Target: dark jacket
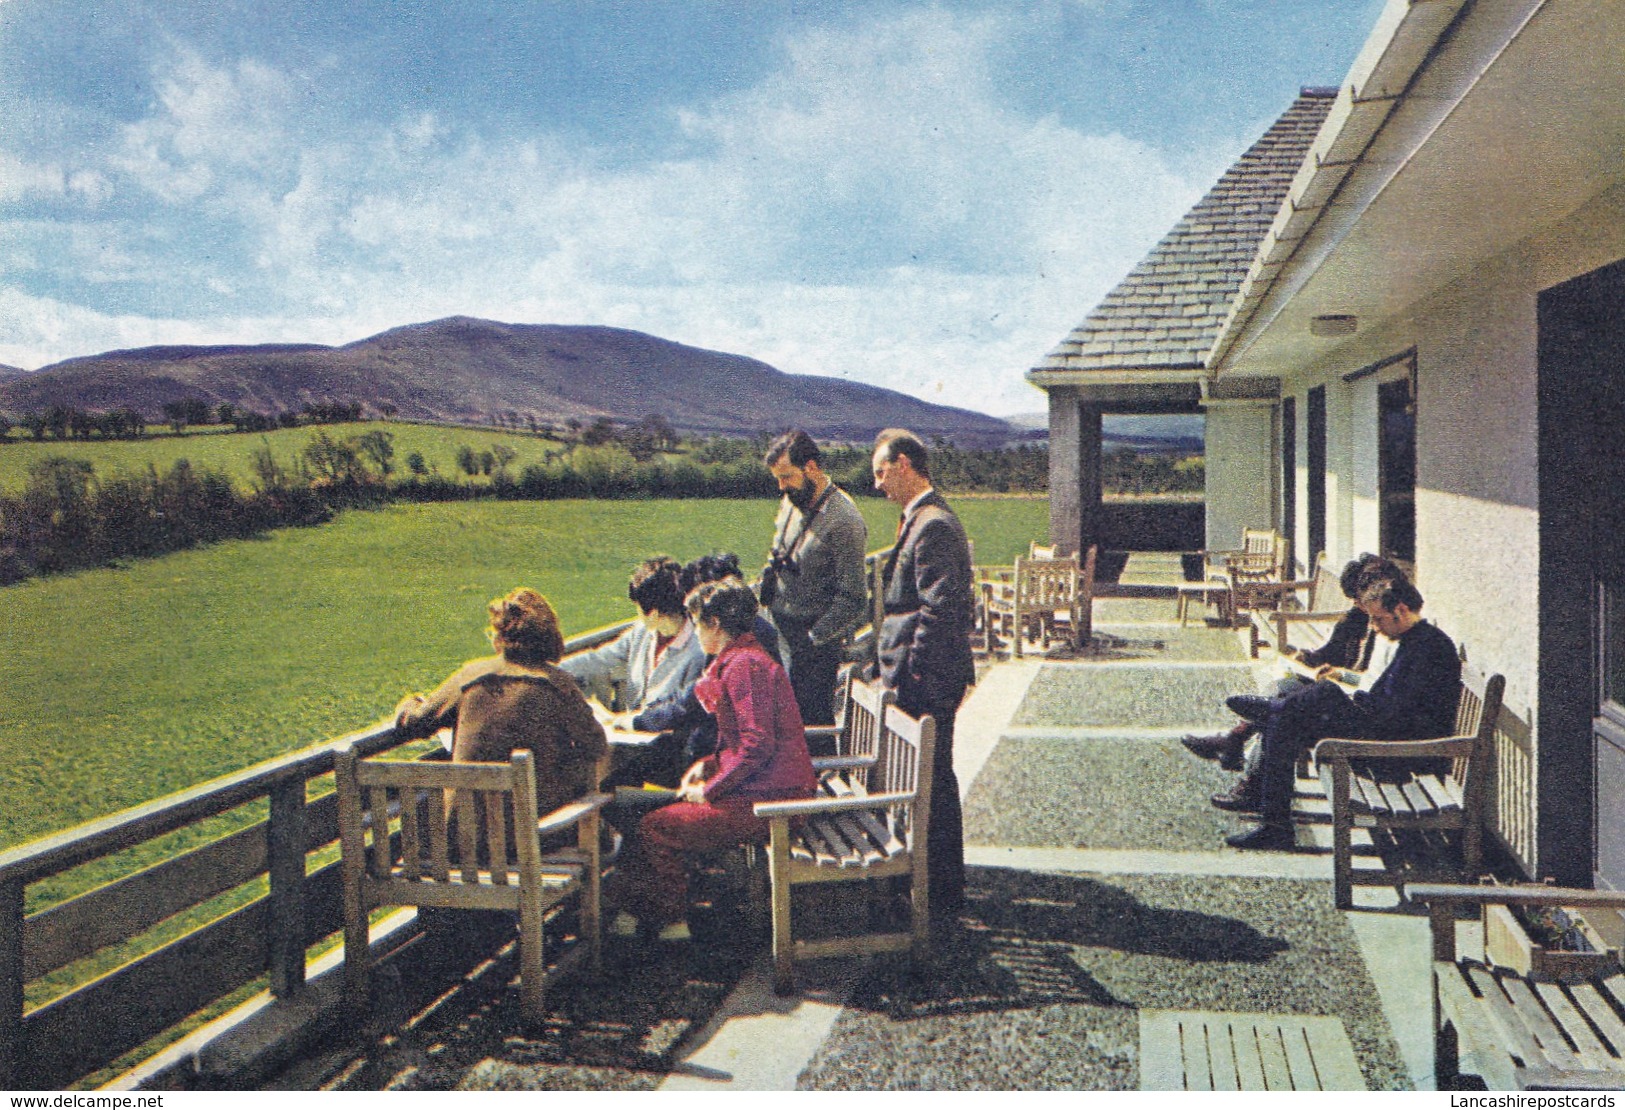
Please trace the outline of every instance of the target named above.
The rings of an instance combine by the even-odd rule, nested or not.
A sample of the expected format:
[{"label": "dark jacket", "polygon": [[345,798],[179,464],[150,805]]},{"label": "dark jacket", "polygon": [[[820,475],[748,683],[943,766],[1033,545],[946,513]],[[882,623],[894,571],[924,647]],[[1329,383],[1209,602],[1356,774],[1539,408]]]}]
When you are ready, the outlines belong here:
[{"label": "dark jacket", "polygon": [[1369,650],[1361,650],[1368,647],[1369,618],[1365,610],[1356,605],[1340,618],[1322,647],[1302,655],[1300,662],[1309,667],[1329,666],[1363,671],[1369,662]]},{"label": "dark jacket", "polygon": [[468,662],[430,694],[404,702],[397,713],[396,727],[407,737],[426,737],[445,727],[453,728],[453,760],[459,762],[506,762],[514,750],[527,749],[534,752],[539,811],[545,814],[591,789],[597,762],[607,749],[604,731],[571,677],[555,665],[524,666],[493,656]]},{"label": "dark jacket", "polygon": [[1353,702],[1369,724],[1371,739],[1430,739],[1453,734],[1459,698],[1461,662],[1453,641],[1435,626],[1424,621],[1418,623],[1398,639],[1398,648],[1389,665],[1369,690],[1354,693]]},{"label": "dark jacket", "polygon": [[896,545],[888,560],[884,577],[884,615],[878,638],[880,678],[897,691],[899,705],[909,713],[956,706],[975,677],[970,641],[973,607],[972,573],[969,546],[964,528],[941,495],[932,490],[906,516]]}]

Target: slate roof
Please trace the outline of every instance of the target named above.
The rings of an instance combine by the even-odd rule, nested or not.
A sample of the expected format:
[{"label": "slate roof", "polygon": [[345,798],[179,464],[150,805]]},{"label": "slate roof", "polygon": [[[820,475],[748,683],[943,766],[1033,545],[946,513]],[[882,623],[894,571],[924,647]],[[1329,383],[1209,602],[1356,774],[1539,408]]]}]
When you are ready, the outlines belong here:
[{"label": "slate roof", "polygon": [[1113,291],[1035,369],[1039,371],[1204,368],[1251,264],[1335,98],[1336,88],[1304,88],[1288,109]]}]

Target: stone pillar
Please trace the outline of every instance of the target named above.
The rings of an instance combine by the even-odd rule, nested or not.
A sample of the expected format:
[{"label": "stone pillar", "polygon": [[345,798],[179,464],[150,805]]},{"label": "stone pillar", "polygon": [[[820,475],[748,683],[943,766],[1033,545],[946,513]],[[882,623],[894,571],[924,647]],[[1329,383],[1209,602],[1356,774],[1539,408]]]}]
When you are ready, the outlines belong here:
[{"label": "stone pillar", "polygon": [[1206,547],[1211,550],[1239,549],[1244,528],[1277,528],[1277,480],[1279,453],[1275,433],[1276,400],[1226,400],[1206,399],[1205,460]]},{"label": "stone pillar", "polygon": [[1050,540],[1061,554],[1075,554],[1103,540],[1102,479],[1102,412],[1098,405],[1084,404],[1077,388],[1058,386],[1048,389],[1050,424]]}]

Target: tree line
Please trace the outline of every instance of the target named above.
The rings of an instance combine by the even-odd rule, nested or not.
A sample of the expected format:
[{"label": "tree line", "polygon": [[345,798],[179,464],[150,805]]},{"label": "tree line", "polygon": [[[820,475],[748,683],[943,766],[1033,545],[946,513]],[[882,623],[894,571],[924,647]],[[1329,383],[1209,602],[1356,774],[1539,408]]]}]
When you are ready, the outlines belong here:
[{"label": "tree line", "polygon": [[[198,397],[166,402],[162,405],[163,423],[178,435],[190,426],[231,425],[234,431],[256,433],[303,426],[359,422],[363,417],[362,402],[314,402],[297,409],[270,415],[242,409],[227,401],[213,406]],[[130,406],[101,411],[55,404],[43,410],[22,415],[16,423],[0,414],[0,444],[6,442],[15,426],[37,441],[99,438],[121,440],[146,438],[150,421],[144,413]]]},{"label": "tree line", "polygon": [[[760,460],[771,436],[764,433],[749,439],[710,437],[687,443],[680,455],[650,446],[647,438],[625,443],[626,430],[611,427],[611,436],[581,436],[576,447],[549,451],[545,460],[514,470],[518,452],[503,443],[479,450],[465,443],[455,448],[456,473],[443,475],[414,450],[398,466],[392,433],[379,429],[346,437],[318,427],[298,453],[280,460],[266,439],[250,452],[251,489],[241,491],[227,476],[178,460],[165,472],[152,465],[136,476],[101,478],[86,459],[51,455],[30,466],[22,494],[0,498],[0,585],[37,575],[104,565],[282,527],[324,523],[339,508],[382,504],[390,500],[443,501],[480,498],[525,499],[769,498],[778,495],[775,481]],[[1048,481],[1048,448],[1035,444],[1006,449],[965,449],[938,441],[932,451],[933,478],[946,492],[1045,492]],[[1114,451],[1106,457],[1106,488],[1128,492],[1201,490],[1202,461]],[[870,474],[871,453],[866,445],[835,445],[824,449],[824,468],[852,494],[877,496]],[[644,424],[636,436],[659,436],[659,426]]]}]

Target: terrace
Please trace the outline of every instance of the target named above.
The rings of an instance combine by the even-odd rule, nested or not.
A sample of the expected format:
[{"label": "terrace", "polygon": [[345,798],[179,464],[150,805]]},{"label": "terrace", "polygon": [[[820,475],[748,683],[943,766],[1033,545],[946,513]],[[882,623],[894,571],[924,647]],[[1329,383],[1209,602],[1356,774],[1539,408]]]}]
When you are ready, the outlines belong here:
[{"label": "terrace", "polygon": [[[0,1020],[0,1049],[13,1072],[0,1086],[317,1089],[1133,1089],[1142,1083],[1141,1021],[1156,1010],[1329,1015],[1344,1031],[1369,1089],[1431,1088],[1428,925],[1389,888],[1357,887],[1358,909],[1340,913],[1331,904],[1329,826],[1300,825],[1298,853],[1238,853],[1221,842],[1239,823],[1206,803],[1231,777],[1183,752],[1177,737],[1230,724],[1222,696],[1270,683],[1275,667],[1248,659],[1245,634],[1174,619],[1178,556],[1135,553],[1115,593],[1096,600],[1093,650],[1081,656],[991,661],[961,713],[956,763],[964,793],[970,891],[963,936],[921,976],[889,956],[803,965],[797,996],[772,994],[764,929],[715,874],[710,910],[696,910],[694,944],[649,948],[608,936],[602,976],[568,981],[549,995],[545,1029],[520,1023],[513,928],[398,913],[374,925],[375,944],[396,950],[375,973],[375,1006],[363,1027],[341,1024],[338,952],[326,940],[337,927],[330,804],[317,787],[339,743],[387,748],[390,731],[380,727],[0,856],[0,979],[9,1003]],[[24,889],[86,859],[269,795],[269,818],[243,832],[44,913],[22,917]],[[22,1017],[24,985],[97,948],[261,874],[270,876],[263,896]],[[135,1032],[143,1039],[242,984],[238,1005],[135,1064],[119,1059]]]}]

